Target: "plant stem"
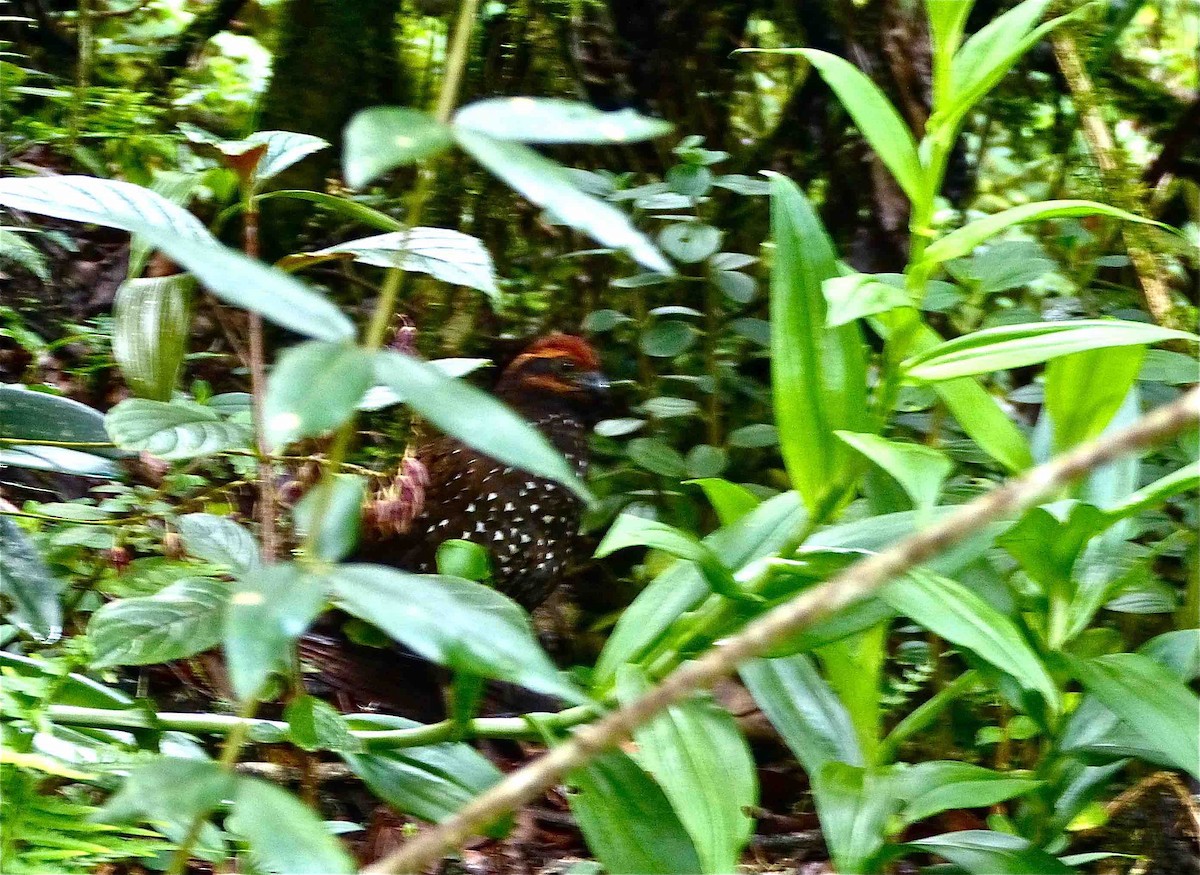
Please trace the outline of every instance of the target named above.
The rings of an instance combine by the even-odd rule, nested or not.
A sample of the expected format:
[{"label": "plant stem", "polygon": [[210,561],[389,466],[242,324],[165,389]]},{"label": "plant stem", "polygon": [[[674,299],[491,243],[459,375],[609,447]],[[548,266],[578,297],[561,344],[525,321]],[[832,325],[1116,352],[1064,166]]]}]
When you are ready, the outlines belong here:
[{"label": "plant stem", "polygon": [[947,684],[933,696],[902,719],[881,742],[877,752],[877,760],[881,765],[894,762],[903,743],[932,724],[955,700],[972,691],[978,682],[978,673],[973,669],[965,672],[953,681]]}]

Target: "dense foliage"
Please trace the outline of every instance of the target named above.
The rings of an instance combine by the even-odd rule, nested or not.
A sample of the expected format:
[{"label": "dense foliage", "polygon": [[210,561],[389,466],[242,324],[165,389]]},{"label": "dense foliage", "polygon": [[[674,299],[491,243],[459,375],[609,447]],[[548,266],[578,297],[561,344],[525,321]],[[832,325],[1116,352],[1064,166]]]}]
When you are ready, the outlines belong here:
[{"label": "dense foliage", "polygon": [[[783,604],[1019,473],[1127,425],[1196,384],[1197,171],[1198,13],[1180,0],[1115,4],[862,3],[862,17],[812,4],[794,14],[767,4],[566,4],[439,4],[89,0],[74,6],[29,0],[1,18],[0,409],[0,590],[4,598],[0,866],[6,872],[91,872],[105,866],[281,872],[344,872],[378,857],[375,800],[412,820],[441,821],[502,779],[499,762],[554,744]],[[731,872],[769,830],[799,833],[813,811],[833,871],[1170,871],[1200,836],[1119,826],[1145,787],[1200,780],[1200,550],[1196,500],[1200,453],[1194,432],[1096,469],[1043,505],[1002,520],[741,668],[737,684],[677,704],[571,775],[560,813],[607,872]],[[354,562],[361,522],[403,464],[413,422],[422,422],[582,496],[595,559],[567,572],[572,594],[541,624],[489,585],[485,551],[461,541],[440,552],[438,576]],[[622,396],[590,436],[596,464],[585,484],[545,438],[478,385],[518,340],[554,328],[591,336]],[[296,642],[319,616],[336,607],[357,641],[398,642],[446,669],[449,717],[431,725],[387,713],[345,713],[308,690]],[[483,712],[485,680],[542,694],[517,717]],[[530,841],[528,823],[503,817],[486,834],[514,846]],[[740,695],[771,724],[733,708]]]}]

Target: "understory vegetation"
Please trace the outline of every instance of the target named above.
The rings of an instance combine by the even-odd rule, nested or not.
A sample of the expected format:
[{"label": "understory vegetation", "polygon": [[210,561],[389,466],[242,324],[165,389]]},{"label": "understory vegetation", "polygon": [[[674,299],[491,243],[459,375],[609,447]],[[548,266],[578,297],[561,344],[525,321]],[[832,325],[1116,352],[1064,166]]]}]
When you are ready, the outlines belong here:
[{"label": "understory vegetation", "polygon": [[[466,871],[509,872],[1167,873],[1200,871],[1200,561],[1196,403],[1200,248],[1200,10],[1186,0],[863,3],[498,2],[419,0],[15,0],[0,4],[0,815],[0,870],[11,873]],[[416,434],[438,431],[579,496],[586,555],[565,569],[557,598],[533,617],[490,585],[492,561],[480,545],[448,540],[429,576],[356,561],[360,529],[410,482]],[[557,330],[588,337],[616,391],[588,438],[592,467],[582,481],[558,449],[486,389],[527,340]],[[812,613],[750,648],[712,689],[687,689],[578,761],[529,807],[503,800],[426,855],[404,845],[595,725],[735,642],[748,642],[799,603]],[[445,720],[347,708],[314,687],[301,636],[330,615],[404,687],[394,643],[440,666]],[[855,567],[1036,468],[1019,499],[927,554],[912,568],[825,611]],[[1060,480],[1040,467],[1191,399],[1192,415]]]}]

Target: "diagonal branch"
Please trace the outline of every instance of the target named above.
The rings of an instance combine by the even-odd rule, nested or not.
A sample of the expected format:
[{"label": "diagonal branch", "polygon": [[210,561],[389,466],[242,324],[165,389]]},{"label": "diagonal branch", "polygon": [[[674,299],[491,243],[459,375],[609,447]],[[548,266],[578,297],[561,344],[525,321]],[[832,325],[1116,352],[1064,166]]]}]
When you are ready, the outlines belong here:
[{"label": "diagonal branch", "polygon": [[861,560],[822,585],[806,591],[762,616],[694,661],[682,666],[637,700],[578,730],[568,741],[515,772],[444,821],[362,871],[370,873],[417,873],[490,822],[530,801],[561,781],[565,775],[614,745],[669,706],[731,673],[741,664],[764,653],[784,639],[881,588],[885,584],[944,551],[998,519],[1014,515],[1103,464],[1163,442],[1200,422],[1200,388],[1194,388],[1175,402],[1151,412],[1128,429],[1080,447],[1030,471],[966,505],[934,525],[883,552]]}]

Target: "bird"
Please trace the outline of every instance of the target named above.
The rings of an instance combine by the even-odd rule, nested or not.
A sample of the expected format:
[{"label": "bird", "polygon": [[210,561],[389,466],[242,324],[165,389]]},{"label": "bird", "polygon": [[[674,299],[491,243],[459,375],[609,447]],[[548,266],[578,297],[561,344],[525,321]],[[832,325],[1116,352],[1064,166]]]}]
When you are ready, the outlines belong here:
[{"label": "bird", "polygon": [[[492,554],[491,585],[532,613],[558,588],[579,544],[583,503],[564,485],[493,458],[452,436],[444,435],[420,443],[402,462],[398,476],[367,505],[361,542],[350,561],[385,565],[416,573],[435,573],[438,547],[450,538],[471,541]],[[610,387],[596,351],[583,337],[555,332],[529,343],[502,371],[493,393],[541,432],[564,455],[579,478],[585,478],[589,466],[588,436],[604,405]],[[312,691],[331,696],[344,711],[379,708],[424,719],[440,710],[440,697],[430,694],[431,667],[399,645],[384,649],[351,642],[337,626],[337,615],[327,615],[299,641],[302,661],[316,669],[305,680]]]}]

